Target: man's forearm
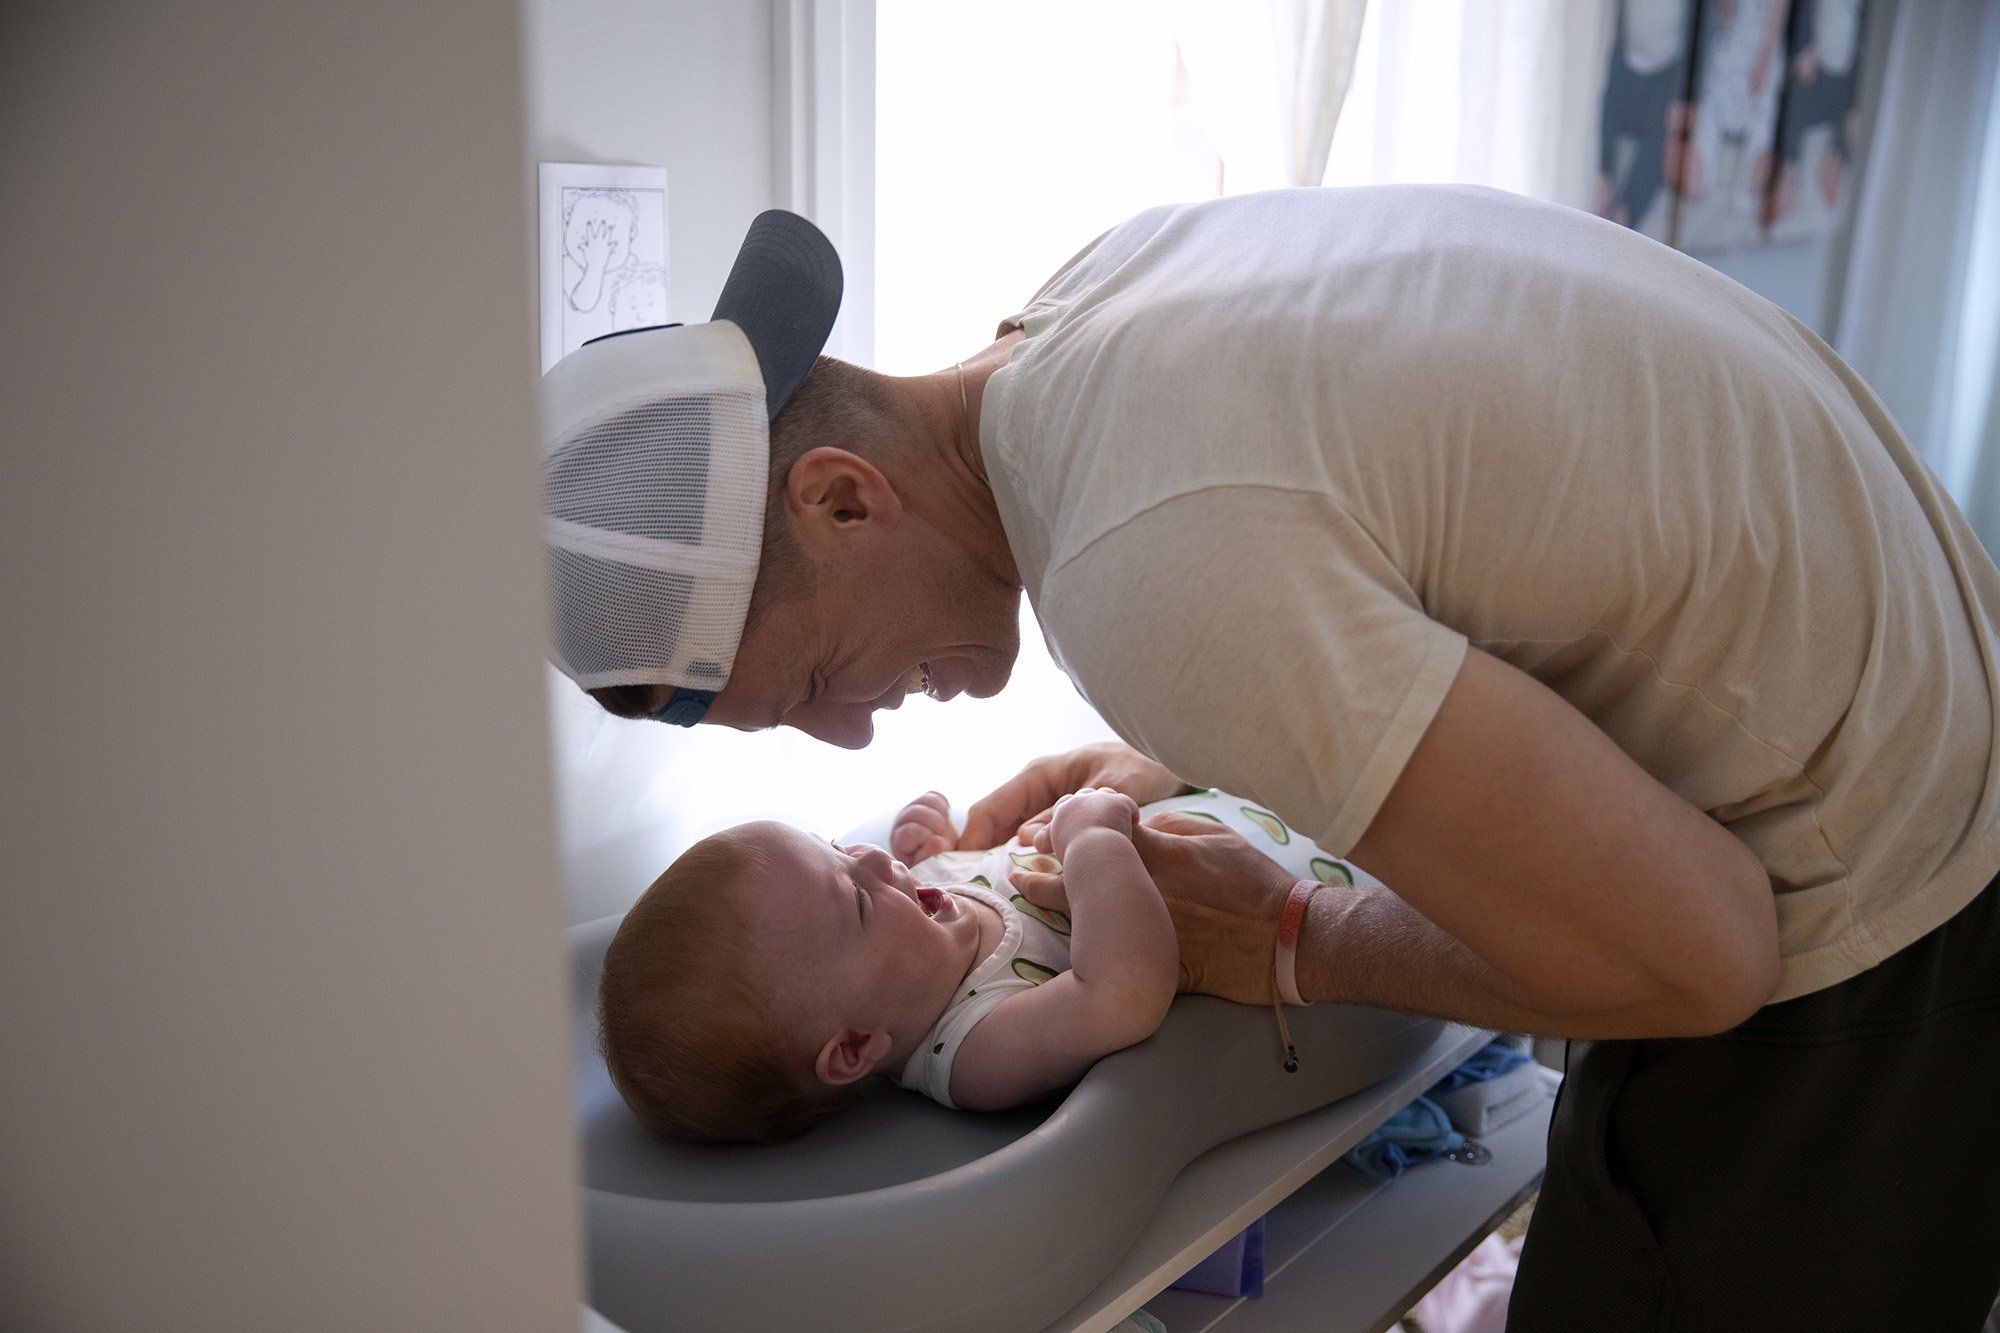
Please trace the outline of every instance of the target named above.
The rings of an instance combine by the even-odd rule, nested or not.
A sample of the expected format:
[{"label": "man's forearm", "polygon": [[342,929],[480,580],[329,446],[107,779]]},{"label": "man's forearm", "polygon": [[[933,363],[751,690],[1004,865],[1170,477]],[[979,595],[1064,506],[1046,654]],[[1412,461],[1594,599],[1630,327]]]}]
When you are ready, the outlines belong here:
[{"label": "man's forearm", "polygon": [[1586,1008],[1553,1005],[1505,975],[1387,889],[1334,887],[1312,895],[1297,951],[1296,974],[1301,993],[1309,1001],[1366,1004],[1502,1030],[1565,1037],[1606,1038],[1672,1035],[1680,1023],[1664,1001]]}]

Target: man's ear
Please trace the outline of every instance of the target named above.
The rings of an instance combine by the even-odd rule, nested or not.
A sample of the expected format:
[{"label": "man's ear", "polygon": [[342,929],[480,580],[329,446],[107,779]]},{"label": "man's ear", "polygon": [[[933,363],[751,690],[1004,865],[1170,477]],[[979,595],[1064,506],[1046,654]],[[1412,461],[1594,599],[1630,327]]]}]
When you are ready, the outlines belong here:
[{"label": "man's ear", "polygon": [[881,1028],[867,1031],[848,1029],[828,1039],[815,1060],[815,1073],[822,1082],[832,1086],[842,1086],[852,1083],[874,1071],[888,1055],[893,1044],[890,1034]]},{"label": "man's ear", "polygon": [[801,544],[812,555],[825,555],[830,542],[890,525],[902,514],[902,502],[886,476],[870,462],[848,451],[832,447],[818,447],[807,452],[795,461],[786,479],[785,492],[788,511]]}]

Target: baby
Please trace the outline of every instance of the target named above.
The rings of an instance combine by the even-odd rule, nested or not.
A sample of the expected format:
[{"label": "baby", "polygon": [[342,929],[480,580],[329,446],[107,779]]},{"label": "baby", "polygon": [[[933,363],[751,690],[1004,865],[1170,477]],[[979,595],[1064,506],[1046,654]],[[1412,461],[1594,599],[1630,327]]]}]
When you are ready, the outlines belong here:
[{"label": "baby", "polygon": [[[601,1043],[613,1081],[642,1122],[675,1137],[720,1141],[775,1141],[795,1136],[851,1100],[865,1076],[881,1071],[949,1106],[997,1110],[1029,1102],[1077,1080],[1098,1058],[1147,1038],[1162,1022],[1176,990],[1178,957],[1172,921],[1132,842],[1139,808],[1123,794],[1096,788],[1065,797],[1055,808],[1043,841],[1061,866],[1029,848],[960,854],[944,797],[931,792],[899,812],[890,842],[921,862],[915,874],[881,847],[832,845],[778,822],[744,824],[707,838],[679,857],[630,910],[606,953],[600,993]],[[1005,888],[1012,869],[1062,870],[1070,911],[1041,910]]]}]

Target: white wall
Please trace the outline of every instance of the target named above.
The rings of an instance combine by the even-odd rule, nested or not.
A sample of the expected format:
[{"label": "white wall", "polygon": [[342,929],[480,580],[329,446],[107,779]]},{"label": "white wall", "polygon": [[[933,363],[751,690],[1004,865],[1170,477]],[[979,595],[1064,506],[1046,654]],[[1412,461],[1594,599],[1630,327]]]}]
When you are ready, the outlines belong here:
[{"label": "white wall", "polygon": [[575,161],[664,165],[668,173],[668,249],[673,321],[706,321],[750,220],[774,203],[772,107],[772,32],[770,0],[523,0],[528,142],[530,161]]},{"label": "white wall", "polygon": [[[529,171],[540,160],[664,165],[668,175],[668,256],[672,320],[691,323],[707,320],[750,219],[775,203],[772,5],[766,0],[524,0]],[[552,668],[547,673],[567,919],[575,923],[623,910],[692,838],[668,820],[655,784],[674,780],[674,759],[720,739],[746,745],[744,737],[698,737],[611,718]],[[699,783],[699,771],[680,774]]]},{"label": "white wall", "polygon": [[520,43],[514,10],[473,0],[357,0],[333,6],[7,6],[0,27],[0,624],[5,624],[0,800],[0,1329],[548,1329],[575,1325],[582,1265],[540,658],[544,628],[521,156]]},{"label": "white wall", "polygon": [[1695,257],[1788,311],[1829,342],[1836,314],[1834,306],[1836,266],[1845,263],[1845,245],[1832,237],[1809,241],[1798,241],[1729,252],[1700,252]]}]

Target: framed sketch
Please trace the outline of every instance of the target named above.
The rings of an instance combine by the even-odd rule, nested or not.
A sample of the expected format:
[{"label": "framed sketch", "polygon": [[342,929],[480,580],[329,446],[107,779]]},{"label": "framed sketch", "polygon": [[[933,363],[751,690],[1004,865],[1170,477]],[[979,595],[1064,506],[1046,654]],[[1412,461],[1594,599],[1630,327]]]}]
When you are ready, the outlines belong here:
[{"label": "framed sketch", "polygon": [[542,371],[590,339],[614,332],[667,322],[669,305],[666,235],[666,170],[662,167],[542,162],[539,172],[539,258]]}]

